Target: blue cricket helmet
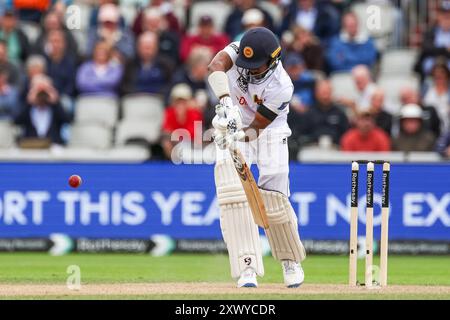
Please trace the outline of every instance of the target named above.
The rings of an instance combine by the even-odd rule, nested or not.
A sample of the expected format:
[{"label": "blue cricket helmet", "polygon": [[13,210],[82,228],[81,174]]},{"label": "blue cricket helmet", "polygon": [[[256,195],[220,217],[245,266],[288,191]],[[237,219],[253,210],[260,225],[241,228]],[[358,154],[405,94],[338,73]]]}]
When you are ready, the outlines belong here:
[{"label": "blue cricket helmet", "polygon": [[[258,28],[253,28],[245,32],[240,42],[239,49],[239,53],[235,63],[237,67],[243,69],[240,71],[241,75],[247,77],[248,82],[255,83],[259,83],[268,78],[269,71],[274,70],[277,65],[281,55],[281,47],[278,39],[273,32],[266,28],[262,27],[256,27]],[[263,73],[256,75],[249,74],[249,70],[259,68],[265,64],[269,66]]]}]

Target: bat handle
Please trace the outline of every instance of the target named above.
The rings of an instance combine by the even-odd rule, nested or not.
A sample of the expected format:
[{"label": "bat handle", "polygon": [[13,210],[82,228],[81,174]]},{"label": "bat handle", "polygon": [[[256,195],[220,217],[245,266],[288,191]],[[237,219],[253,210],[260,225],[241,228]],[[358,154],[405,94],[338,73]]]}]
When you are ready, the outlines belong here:
[{"label": "bat handle", "polygon": [[230,143],[228,147],[229,151],[233,153],[234,153],[238,150],[237,147],[237,143],[234,141]]}]

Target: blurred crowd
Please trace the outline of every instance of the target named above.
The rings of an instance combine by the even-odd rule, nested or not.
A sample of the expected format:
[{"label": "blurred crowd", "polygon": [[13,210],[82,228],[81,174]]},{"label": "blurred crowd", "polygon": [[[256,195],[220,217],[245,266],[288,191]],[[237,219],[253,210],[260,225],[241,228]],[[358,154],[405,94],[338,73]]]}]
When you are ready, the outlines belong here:
[{"label": "blurred crowd", "polygon": [[[80,40],[68,22],[68,9],[79,2],[69,0],[2,0],[0,6],[0,118],[21,127],[20,141],[29,138],[45,138],[62,146],[70,140],[70,125],[77,111],[77,98],[85,94],[120,99],[127,95],[144,94],[159,97],[164,106],[160,140],[150,146],[154,158],[168,158],[175,144],[169,134],[180,128],[188,130],[194,143],[202,143],[195,131],[195,121],[202,121],[203,130],[210,128],[216,101],[207,84],[208,65],[214,55],[232,41],[238,41],[246,30],[256,26],[267,26],[279,36],[283,49],[282,62],[294,84],[294,96],[291,102],[288,121],[293,132],[289,145],[294,160],[301,149],[311,146],[348,151],[435,151],[450,159],[450,62],[450,0],[436,1],[435,14],[416,49],[412,42],[409,50],[417,53],[404,82],[396,90],[397,99],[387,99],[386,86],[381,85],[381,62],[388,51],[403,46],[409,16],[402,11],[401,1],[377,0],[357,1],[335,0],[235,0],[206,2],[229,5],[229,11],[204,13],[194,19],[194,6],[205,1],[174,0],[121,1],[115,0],[81,1],[90,7],[89,15],[80,15],[88,28]],[[388,9],[391,23],[385,34],[378,28],[371,29],[354,5],[362,4],[376,4]],[[334,80],[337,74],[347,76],[356,91],[353,97]],[[132,20],[126,19],[123,8],[129,5],[136,10]],[[39,25],[37,36],[31,37],[25,24]]]}]

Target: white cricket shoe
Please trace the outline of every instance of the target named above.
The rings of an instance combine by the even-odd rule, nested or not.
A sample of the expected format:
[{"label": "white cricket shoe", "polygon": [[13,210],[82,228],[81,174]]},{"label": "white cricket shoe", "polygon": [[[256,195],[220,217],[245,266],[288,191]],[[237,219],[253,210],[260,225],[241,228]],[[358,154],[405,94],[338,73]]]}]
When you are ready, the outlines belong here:
[{"label": "white cricket shoe", "polygon": [[243,287],[257,287],[257,284],[256,273],[253,268],[246,268],[241,274],[240,278],[238,279],[237,286],[238,288]]},{"label": "white cricket shoe", "polygon": [[303,282],[304,280],[304,273],[300,263],[290,260],[283,260],[282,263],[283,272],[284,280],[285,285],[289,288],[296,288],[300,286]]}]

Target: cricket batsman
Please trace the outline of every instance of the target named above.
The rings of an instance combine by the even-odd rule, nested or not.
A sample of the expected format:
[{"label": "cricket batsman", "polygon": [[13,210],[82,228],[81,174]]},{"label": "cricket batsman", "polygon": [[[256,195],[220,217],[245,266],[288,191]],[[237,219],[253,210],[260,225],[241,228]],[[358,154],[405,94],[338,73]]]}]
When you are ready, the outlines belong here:
[{"label": "cricket batsman", "polygon": [[237,281],[237,287],[257,287],[257,276],[264,276],[261,245],[257,224],[254,221],[243,187],[235,169],[228,148],[239,148],[248,164],[256,162],[259,172],[258,184],[267,213],[269,227],[266,231],[273,257],[281,262],[285,285],[290,288],[300,287],[304,280],[304,274],[300,263],[305,259],[306,253],[299,236],[297,218],[289,201],[289,174],[287,138],[292,134],[287,122],[287,116],[293,91],[293,85],[280,60],[281,48],[277,37],[268,29],[260,27],[247,30],[240,42],[232,42],[216,55],[210,63],[208,82],[220,102],[216,107],[216,115],[213,121],[216,150],[215,181],[220,211],[220,222],[222,234],[228,250],[232,277]]}]

